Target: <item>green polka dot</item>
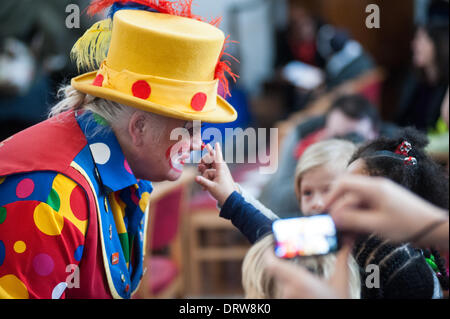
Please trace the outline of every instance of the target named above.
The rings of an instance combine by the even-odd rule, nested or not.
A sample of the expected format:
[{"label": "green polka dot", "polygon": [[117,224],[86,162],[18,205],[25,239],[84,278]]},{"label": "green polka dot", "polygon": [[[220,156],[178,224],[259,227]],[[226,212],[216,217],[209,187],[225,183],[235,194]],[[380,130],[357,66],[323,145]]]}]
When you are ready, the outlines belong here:
[{"label": "green polka dot", "polygon": [[105,126],[109,126],[108,122],[101,116],[97,114],[94,114],[93,116],[95,121],[100,125]]},{"label": "green polka dot", "polygon": [[47,199],[47,204],[51,207],[57,212],[59,211],[60,207],[60,198],[57,192],[53,189],[52,189]]},{"label": "green polka dot", "polygon": [[4,207],[0,207],[0,224],[4,222],[6,218],[7,212],[6,208]]}]

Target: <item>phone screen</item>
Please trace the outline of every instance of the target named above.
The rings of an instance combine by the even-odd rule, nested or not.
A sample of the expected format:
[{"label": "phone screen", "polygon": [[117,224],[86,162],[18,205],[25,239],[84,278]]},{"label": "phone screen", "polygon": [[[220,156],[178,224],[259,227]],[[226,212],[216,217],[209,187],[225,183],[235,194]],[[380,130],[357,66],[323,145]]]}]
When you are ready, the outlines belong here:
[{"label": "phone screen", "polygon": [[293,258],[297,256],[307,256],[324,255],[338,251],[338,239],[336,227],[332,219],[329,215],[315,215],[317,216],[284,219],[275,221],[272,227],[276,241],[275,252],[276,256],[283,258]]}]

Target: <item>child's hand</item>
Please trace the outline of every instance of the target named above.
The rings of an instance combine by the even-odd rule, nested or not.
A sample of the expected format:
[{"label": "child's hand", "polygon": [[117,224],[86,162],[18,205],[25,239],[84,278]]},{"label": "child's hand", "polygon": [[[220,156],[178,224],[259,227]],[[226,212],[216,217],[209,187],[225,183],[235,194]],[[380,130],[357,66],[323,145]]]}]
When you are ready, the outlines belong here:
[{"label": "child's hand", "polygon": [[208,153],[203,157],[201,162],[198,167],[198,169],[202,176],[196,176],[196,182],[211,194],[218,202],[220,206],[223,206],[228,197],[236,190],[237,190],[235,184],[228,167],[224,161],[219,143],[217,143],[214,150],[209,144],[206,146]]}]

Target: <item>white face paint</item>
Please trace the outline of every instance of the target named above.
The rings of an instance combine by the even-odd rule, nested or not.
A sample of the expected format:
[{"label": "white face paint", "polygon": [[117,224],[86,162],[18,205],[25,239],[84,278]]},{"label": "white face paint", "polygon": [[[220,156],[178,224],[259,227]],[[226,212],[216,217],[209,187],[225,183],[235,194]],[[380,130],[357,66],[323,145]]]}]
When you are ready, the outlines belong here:
[{"label": "white face paint", "polygon": [[185,162],[190,159],[191,151],[200,147],[197,144],[201,143],[201,127],[199,126],[196,131],[193,122],[187,122],[184,127],[173,130],[171,134],[171,138],[175,136],[177,140],[181,137],[180,141],[170,147],[166,152],[166,159],[168,160],[171,170],[170,174],[181,174],[185,165]]},{"label": "white face paint", "polygon": [[[129,147],[130,139],[122,139],[123,149],[130,150],[126,156],[130,168],[137,178],[154,182],[169,181],[175,181],[180,177],[183,169],[184,153],[190,154],[191,144],[189,133],[184,127],[186,126],[186,121],[178,119],[173,119],[152,114],[146,117],[143,128],[140,133],[140,145]],[[180,138],[175,135],[172,139],[172,131],[181,130],[187,132]],[[115,136],[122,137],[121,131]]]},{"label": "white face paint", "polygon": [[182,173],[185,163],[186,160],[190,158],[189,144],[185,147],[179,147],[178,143],[172,146],[167,150],[166,155],[166,159],[167,159],[172,170],[176,173]]}]

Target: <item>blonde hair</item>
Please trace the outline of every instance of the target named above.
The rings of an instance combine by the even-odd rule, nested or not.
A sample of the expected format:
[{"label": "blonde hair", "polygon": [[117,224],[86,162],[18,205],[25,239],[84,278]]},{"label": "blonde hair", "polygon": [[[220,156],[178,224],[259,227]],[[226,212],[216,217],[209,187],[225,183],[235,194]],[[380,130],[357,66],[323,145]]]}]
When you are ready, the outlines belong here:
[{"label": "blonde hair", "polygon": [[329,139],[331,140],[322,141],[314,144],[307,148],[299,160],[295,172],[295,192],[298,199],[300,199],[301,180],[304,174],[313,169],[325,165],[332,165],[337,170],[344,170],[357,148],[355,144],[348,141],[336,139]]},{"label": "blonde hair", "polygon": [[[270,274],[266,270],[264,255],[268,250],[273,251],[275,242],[273,235],[268,235],[252,246],[244,258],[242,269],[242,283],[246,298],[251,299],[276,299],[281,297],[281,290],[278,284]],[[335,254],[304,258],[296,258],[291,261],[296,264],[305,267],[311,272],[322,278],[327,279],[333,274],[336,258]],[[351,299],[360,299],[360,294],[361,290],[359,268],[354,258],[350,254],[348,264],[350,269],[349,280],[349,291]]]}]

